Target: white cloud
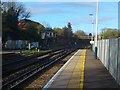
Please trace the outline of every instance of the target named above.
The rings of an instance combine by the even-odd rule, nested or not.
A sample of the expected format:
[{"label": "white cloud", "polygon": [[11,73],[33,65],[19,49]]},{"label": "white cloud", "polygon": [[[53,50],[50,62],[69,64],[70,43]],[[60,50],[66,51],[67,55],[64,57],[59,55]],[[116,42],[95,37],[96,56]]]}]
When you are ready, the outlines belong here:
[{"label": "white cloud", "polygon": [[82,18],[75,18],[69,21],[73,24],[71,25],[77,25],[82,24],[86,23],[84,24],[88,23],[86,24],[90,23],[90,17],[88,18],[89,17],[84,17],[84,19]]},{"label": "white cloud", "polygon": [[[81,18],[75,18],[70,20],[70,22],[74,25],[87,24],[91,24],[91,18],[89,17],[83,17]],[[103,24],[112,20],[116,19],[116,16],[103,16],[98,18],[100,19],[98,20],[99,24]],[[94,20],[94,22],[95,22],[95,21]]]},{"label": "white cloud", "polygon": [[[66,2],[68,3],[34,3],[30,5],[26,5],[26,8],[31,11],[32,15],[45,14],[76,14],[82,12],[79,10],[83,10],[84,7],[84,9],[88,9],[88,8],[93,10],[94,9],[95,11],[94,7],[95,9],[95,4],[93,3],[72,3],[68,2],[70,3]],[[74,11],[70,10],[72,9],[76,10]]]},{"label": "white cloud", "polygon": [[[25,7],[29,10],[30,10],[32,15],[40,15],[45,14],[46,15],[50,15],[57,14],[55,15],[60,14],[73,14],[73,11],[69,10],[61,9],[57,9],[55,8],[50,10],[46,8],[39,8],[38,10],[38,7]],[[79,12],[80,11],[74,11],[75,14]]]},{"label": "white cloud", "polygon": [[118,16],[102,16],[104,17],[99,17],[99,23],[101,24],[105,22],[106,22],[117,19],[116,17]]}]

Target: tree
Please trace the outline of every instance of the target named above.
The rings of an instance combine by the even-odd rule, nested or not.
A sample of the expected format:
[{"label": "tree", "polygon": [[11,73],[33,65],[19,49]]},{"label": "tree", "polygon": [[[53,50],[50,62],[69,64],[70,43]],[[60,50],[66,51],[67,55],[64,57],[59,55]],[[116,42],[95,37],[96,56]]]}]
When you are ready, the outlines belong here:
[{"label": "tree", "polygon": [[102,34],[101,34],[105,40],[106,39],[115,38],[120,37],[120,33],[119,30],[110,28],[105,28],[103,29],[102,30]]},{"label": "tree", "polygon": [[66,25],[63,29],[64,35],[64,44],[68,45],[72,45],[73,41],[73,35],[71,23],[70,22],[67,24],[67,28]]},{"label": "tree", "polygon": [[45,27],[41,24],[37,23],[37,33],[40,40],[41,38],[42,33],[45,29]]},{"label": "tree", "polygon": [[81,38],[81,37],[86,35],[84,31],[80,30],[79,30],[75,32],[75,35],[80,38]]},{"label": "tree", "polygon": [[72,37],[73,34],[72,29],[71,23],[69,22],[67,26],[68,26],[68,36],[71,37]]},{"label": "tree", "polygon": [[65,36],[64,35],[63,29],[59,28],[54,28],[55,31],[57,36],[61,37]]},{"label": "tree", "polygon": [[72,30],[71,24],[72,23],[68,22],[68,25],[67,25],[70,30]]},{"label": "tree", "polygon": [[68,28],[66,26],[63,28],[64,36],[64,37],[68,38],[69,37],[68,34]]},{"label": "tree", "polygon": [[30,17],[30,11],[28,11],[22,3],[16,2],[2,2],[2,7],[1,5],[2,9],[2,13],[8,13],[12,15],[16,15],[14,16],[18,19],[25,19]]},{"label": "tree", "polygon": [[38,40],[37,28],[36,24],[32,23],[28,23],[27,26],[27,31],[29,36],[29,40],[36,41],[34,40]]},{"label": "tree", "polygon": [[66,39],[71,39],[73,35],[71,23],[70,22],[67,24],[67,28],[66,25],[63,29],[64,33],[64,37],[68,38]]},{"label": "tree", "polygon": [[29,40],[36,41],[40,41],[41,39],[41,35],[42,31],[46,28],[44,26],[37,22],[32,21],[28,19],[24,19],[24,22],[22,23],[25,23],[25,28],[26,26],[25,30],[21,30],[23,31],[25,31],[23,32],[27,35],[22,38],[25,40]]},{"label": "tree", "polygon": [[2,26],[3,24],[2,31],[2,41],[5,42],[6,42],[7,38],[10,37],[13,39],[19,39],[20,37],[19,32],[20,34],[20,31],[18,27],[18,19],[26,18],[30,17],[30,12],[26,11],[26,9],[25,9],[23,4],[16,2],[2,2],[1,11],[2,9]]}]

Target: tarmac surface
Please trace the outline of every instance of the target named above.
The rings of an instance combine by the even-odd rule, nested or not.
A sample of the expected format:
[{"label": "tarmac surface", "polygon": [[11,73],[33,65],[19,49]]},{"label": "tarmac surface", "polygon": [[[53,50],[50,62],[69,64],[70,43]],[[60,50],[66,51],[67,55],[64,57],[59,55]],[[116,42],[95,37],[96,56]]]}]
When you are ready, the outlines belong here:
[{"label": "tarmac surface", "polygon": [[119,87],[115,80],[114,79],[110,74],[108,71],[101,62],[100,60],[95,60],[93,55],[95,54],[91,51],[89,50],[87,50],[86,58],[85,71],[85,77],[84,84],[84,88],[118,88]]},{"label": "tarmac surface", "polygon": [[113,90],[119,90],[119,86],[114,79],[107,70],[101,62],[100,60],[95,60],[94,57],[94,53],[92,51],[83,49],[81,49],[77,51],[63,66],[51,79],[44,87],[43,90],[56,88],[59,89],[70,89],[70,88],[74,89],[78,89],[82,90],[85,89],[83,90],[90,88],[107,88]]}]

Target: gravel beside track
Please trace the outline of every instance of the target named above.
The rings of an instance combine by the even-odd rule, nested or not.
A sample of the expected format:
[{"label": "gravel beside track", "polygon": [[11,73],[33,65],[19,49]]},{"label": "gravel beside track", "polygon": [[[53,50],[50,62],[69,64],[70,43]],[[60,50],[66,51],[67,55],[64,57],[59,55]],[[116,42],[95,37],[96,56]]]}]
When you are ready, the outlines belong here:
[{"label": "gravel beside track", "polygon": [[[22,62],[19,62],[19,64],[16,64],[19,66],[14,65],[16,66],[13,65],[11,66],[16,68],[14,69],[21,67],[28,66],[23,69],[21,69],[17,71],[9,76],[5,78],[3,78],[3,90],[11,89],[15,87],[15,88],[18,87],[20,86],[18,85],[22,85],[20,84],[26,82],[30,78],[38,73],[43,71],[43,70],[47,68],[58,61],[59,60],[60,60],[66,56],[67,55],[74,51],[76,49],[61,49],[63,50],[54,51],[50,53],[48,53],[48,56],[43,56],[45,55],[35,58],[34,57],[31,61],[30,59],[29,62],[23,61],[27,63],[23,64]],[[10,68],[8,68],[8,70],[13,70]],[[60,68],[58,67],[53,67],[56,68]],[[57,65],[60,66],[61,68],[61,65]],[[55,73],[54,71],[53,74]]]}]

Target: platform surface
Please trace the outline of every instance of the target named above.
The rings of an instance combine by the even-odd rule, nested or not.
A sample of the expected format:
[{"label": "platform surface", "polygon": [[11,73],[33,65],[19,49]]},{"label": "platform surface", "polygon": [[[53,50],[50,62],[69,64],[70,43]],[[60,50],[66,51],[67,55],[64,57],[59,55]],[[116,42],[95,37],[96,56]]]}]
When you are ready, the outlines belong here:
[{"label": "platform surface", "polygon": [[94,58],[94,54],[93,52],[89,50],[81,49],[82,50],[78,50],[65,64],[51,79],[44,87],[43,89],[60,88],[64,89],[69,88],[77,88],[75,89],[80,88],[82,90],[86,88],[115,88],[113,89],[117,88],[118,90],[119,86],[114,79],[109,73],[102,63],[101,62],[100,60],[95,60]]}]

